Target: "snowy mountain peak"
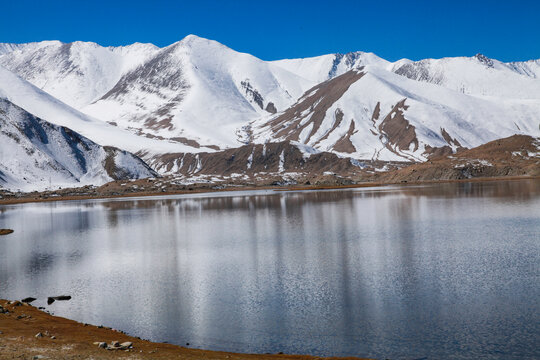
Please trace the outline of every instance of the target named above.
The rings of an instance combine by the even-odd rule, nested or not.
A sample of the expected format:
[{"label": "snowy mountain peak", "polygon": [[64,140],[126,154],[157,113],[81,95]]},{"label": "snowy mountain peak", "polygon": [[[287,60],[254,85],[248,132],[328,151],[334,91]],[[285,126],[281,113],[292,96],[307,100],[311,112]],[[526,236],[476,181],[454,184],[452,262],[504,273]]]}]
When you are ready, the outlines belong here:
[{"label": "snowy mountain peak", "polygon": [[316,83],[319,83],[343,74],[350,70],[364,66],[373,65],[385,68],[391,67],[391,63],[370,52],[351,52],[344,54],[339,53],[319,56],[310,58],[296,59],[290,59],[273,61],[272,63],[276,65]]},{"label": "snowy mountain peak", "polygon": [[479,53],[474,56],[474,58],[475,58],[481,63],[488,67],[493,68],[494,65],[493,60],[480,53]]},{"label": "snowy mountain peak", "polygon": [[179,41],[185,44],[193,44],[198,42],[203,43],[213,43],[225,46],[220,43],[216,41],[201,37],[194,34],[189,34]]},{"label": "snowy mountain peak", "polygon": [[137,67],[124,74],[112,88],[98,100],[83,108],[84,112],[98,118],[113,122],[124,128],[130,128],[152,136],[178,140],[185,143],[223,147],[239,145],[237,130],[251,120],[285,109],[293,103],[312,83],[283,69],[263,61],[251,55],[237,52],[215,41],[202,38],[193,35],[160,50]]}]

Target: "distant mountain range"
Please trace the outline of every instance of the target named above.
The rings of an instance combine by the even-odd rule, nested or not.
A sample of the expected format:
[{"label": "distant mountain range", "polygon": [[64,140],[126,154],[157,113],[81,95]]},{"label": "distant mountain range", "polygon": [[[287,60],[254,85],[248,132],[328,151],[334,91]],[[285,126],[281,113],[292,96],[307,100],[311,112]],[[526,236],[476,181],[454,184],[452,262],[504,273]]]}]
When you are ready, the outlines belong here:
[{"label": "distant mountain range", "polygon": [[[205,166],[191,166],[192,170],[180,170],[178,155],[192,154],[189,159],[211,159],[212,152],[220,154],[247,145],[287,142],[310,153],[331,153],[340,158],[371,161],[425,161],[433,156],[453,153],[460,149],[477,147],[490,141],[516,134],[540,136],[540,60],[506,63],[482,56],[389,62],[371,53],[330,54],[312,58],[263,61],[251,55],[237,52],[217,42],[191,35],[178,42],[163,48],[141,43],[120,47],[105,47],[85,42],[64,43],[53,41],[23,44],[0,44],[0,98],[4,107],[16,108],[19,116],[2,118],[1,136],[20,118],[29,119],[30,114],[41,121],[68,128],[75,134],[102,146],[113,146],[138,155],[162,174],[193,173]],[[1,163],[0,186],[15,188],[33,165],[18,166],[13,163]],[[6,160],[15,151],[4,140],[0,145],[0,156]],[[25,185],[46,177],[47,170],[34,171],[35,177],[28,176]],[[141,168],[127,173],[141,176],[150,174]],[[54,184],[64,184],[65,178],[50,175]],[[70,171],[79,182],[84,172]],[[49,157],[58,162],[60,154],[50,152]],[[31,140],[24,148],[38,146]]]}]

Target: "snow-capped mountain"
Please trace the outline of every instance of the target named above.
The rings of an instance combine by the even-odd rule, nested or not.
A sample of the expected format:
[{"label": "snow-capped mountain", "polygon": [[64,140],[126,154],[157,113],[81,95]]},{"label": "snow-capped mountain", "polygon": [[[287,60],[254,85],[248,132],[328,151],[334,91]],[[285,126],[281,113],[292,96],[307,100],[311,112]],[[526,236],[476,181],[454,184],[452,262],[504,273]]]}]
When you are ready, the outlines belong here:
[{"label": "snow-capped mountain", "polygon": [[372,65],[386,69],[391,70],[394,64],[388,61],[383,59],[372,53],[360,52],[361,51],[344,54],[331,54],[308,58],[296,59],[288,59],[272,61],[272,63],[282,68],[299,75],[317,84],[341,75],[350,70],[359,68],[363,66]]},{"label": "snow-capped mountain", "polygon": [[482,56],[389,62],[371,53],[359,52],[266,62],[247,54],[237,52],[217,42],[191,35],[163,49],[145,43],[116,48],[78,42],[70,44],[47,42],[16,45],[0,44],[0,64],[19,77],[0,69],[0,93],[18,105],[50,122],[70,127],[102,145],[114,144],[133,152],[141,151],[148,160],[160,154],[208,152],[240,146],[247,143],[292,140],[315,148],[361,159],[425,161],[431,154],[449,153],[463,147],[474,147],[495,139],[516,134],[540,135],[540,61],[505,63]]},{"label": "snow-capped mountain", "polygon": [[136,132],[178,141],[190,145],[211,145],[225,147],[238,146],[236,131],[250,121],[269,113],[285,110],[307,89],[315,84],[282,68],[249,55],[236,52],[219,43],[194,36],[190,36],[161,50],[147,44],[136,44],[120,48],[105,48],[93,43],[71,43],[47,42],[30,45],[0,56],[0,65],[4,67],[67,104],[88,115]]},{"label": "snow-capped mountain", "polygon": [[67,128],[54,125],[36,117],[5,99],[0,99],[0,188],[30,190],[42,190],[50,187],[66,186],[99,185],[113,180],[126,179],[136,179],[157,176],[142,160],[130,153],[113,147],[103,147]]},{"label": "snow-capped mountain", "polygon": [[[10,70],[65,103],[76,108],[80,108],[96,100],[114,86],[124,73],[139,65],[159,49],[154,45],[137,43],[129,46],[121,47],[103,47],[91,42],[62,43],[58,41],[46,41],[42,42],[11,46],[12,51],[7,51],[10,44],[3,44],[6,54],[0,58],[0,65]],[[2,46],[0,46],[0,55],[2,52]]]},{"label": "snow-capped mountain", "polygon": [[438,85],[467,94],[510,98],[531,99],[538,99],[540,94],[540,60],[533,60],[522,62],[514,62],[506,63],[478,54],[472,57],[462,57],[435,59],[427,59],[416,61],[402,59],[392,63],[381,58],[372,53],[358,52],[343,54],[332,54],[302,59],[289,59],[274,61],[272,63],[317,83],[331,79],[353,69],[357,69],[363,66],[372,66],[389,71],[418,81],[427,82]]},{"label": "snow-capped mountain", "polygon": [[183,40],[162,49],[147,61],[124,75],[112,89],[91,105],[84,107],[82,111],[95,117],[114,122],[123,127],[166,138],[178,139],[183,142],[224,147],[238,146],[237,129],[262,116],[284,110],[292,104],[312,83],[294,74],[249,55],[236,52],[214,41],[188,36]]},{"label": "snow-capped mountain", "polygon": [[324,151],[331,151],[362,159],[423,161],[434,152],[457,150],[461,147],[471,148],[498,138],[520,133],[540,135],[539,123],[540,101],[506,99],[497,101],[468,95],[432,84],[415,81],[375,66],[368,66],[352,70],[318,85],[306,92],[297,103],[283,113],[253,123],[250,129],[254,142],[280,141],[289,140],[297,141]]},{"label": "snow-capped mountain", "polygon": [[[89,116],[75,109],[4,68],[0,65],[0,98],[6,99],[36,116],[51,123],[69,128],[91,139],[102,146],[114,146],[134,153],[143,150],[153,153],[164,153],[181,151],[198,153],[199,149],[176,142],[164,141],[141,136],[134,133]],[[207,152],[213,149],[206,149]]]},{"label": "snow-capped mountain", "polygon": [[467,94],[479,96],[494,97],[508,99],[529,99],[538,100],[540,96],[540,60],[523,62],[504,63],[494,59],[490,59],[481,54],[477,54],[473,57],[465,57],[434,59],[429,59],[413,62],[407,62],[394,65],[392,69],[395,73],[417,81],[426,82],[438,85]]}]

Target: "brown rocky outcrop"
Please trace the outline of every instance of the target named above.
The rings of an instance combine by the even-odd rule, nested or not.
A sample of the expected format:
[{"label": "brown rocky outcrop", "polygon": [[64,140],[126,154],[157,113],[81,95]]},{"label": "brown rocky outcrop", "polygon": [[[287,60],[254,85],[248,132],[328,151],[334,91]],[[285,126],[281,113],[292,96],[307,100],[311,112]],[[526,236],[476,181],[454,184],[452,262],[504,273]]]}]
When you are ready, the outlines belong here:
[{"label": "brown rocky outcrop", "polygon": [[492,141],[475,148],[460,151],[456,154],[436,156],[424,163],[417,163],[404,168],[382,174],[378,177],[381,181],[396,182],[409,182],[439,180],[456,180],[480,177],[525,176],[540,176],[540,139],[525,135],[514,135],[509,137]]}]

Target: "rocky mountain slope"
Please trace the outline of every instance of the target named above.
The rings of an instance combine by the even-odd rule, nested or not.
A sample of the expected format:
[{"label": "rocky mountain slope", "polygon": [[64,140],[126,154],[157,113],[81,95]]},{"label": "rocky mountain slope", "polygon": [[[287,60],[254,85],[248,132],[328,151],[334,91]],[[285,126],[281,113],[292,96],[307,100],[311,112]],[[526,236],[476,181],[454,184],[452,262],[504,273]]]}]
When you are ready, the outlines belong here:
[{"label": "rocky mountain slope", "polygon": [[99,185],[113,180],[128,179],[135,179],[158,176],[142,160],[130,153],[113,147],[103,147],[67,128],[51,124],[29,113],[5,99],[0,99],[0,188],[29,190],[44,189],[49,187],[84,185],[88,184]]},{"label": "rocky mountain slope", "polygon": [[202,152],[197,154],[183,153],[175,153],[156,156],[148,159],[148,164],[162,174],[190,178],[210,176],[214,177],[243,178],[257,179],[262,182],[268,177],[295,180],[326,175],[358,178],[363,175],[402,167],[410,163],[397,162],[361,161],[348,157],[342,157],[330,152],[323,152],[297,142],[284,141],[277,143],[251,144],[211,153]]},{"label": "rocky mountain slope", "polygon": [[436,85],[414,81],[377,67],[367,66],[345,73],[322,83],[309,90],[290,108],[284,112],[252,123],[250,128],[255,142],[294,140],[322,150],[334,152],[360,159],[424,161],[434,153],[454,152],[459,148],[472,148],[492,140],[518,133],[540,135],[539,123],[540,101],[509,100],[495,102],[482,98],[468,95]]},{"label": "rocky mountain slope", "polygon": [[526,176],[540,176],[540,138],[522,135],[514,135],[509,137],[492,141],[472,149],[461,151],[456,154],[436,157],[427,162],[414,164],[396,171],[381,174],[379,180],[391,182],[413,182],[431,180],[452,180],[469,179],[481,177]]}]

